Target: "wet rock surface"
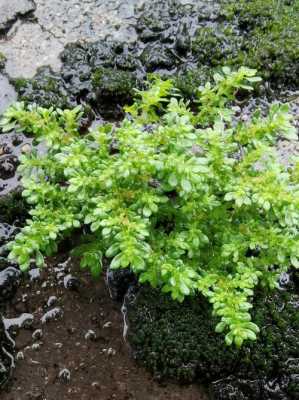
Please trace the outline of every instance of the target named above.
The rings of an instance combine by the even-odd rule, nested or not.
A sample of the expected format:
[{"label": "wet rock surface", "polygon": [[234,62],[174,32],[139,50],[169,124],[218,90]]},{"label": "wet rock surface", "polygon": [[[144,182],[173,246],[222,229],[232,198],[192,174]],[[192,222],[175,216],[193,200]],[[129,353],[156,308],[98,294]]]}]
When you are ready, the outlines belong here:
[{"label": "wet rock surface", "polygon": [[185,300],[182,304],[173,302],[170,297],[148,288],[142,288],[136,297],[127,302],[128,339],[135,351],[135,357],[159,378],[173,378],[182,382],[202,382],[211,384],[213,398],[221,400],[234,399],[280,399],[284,400],[297,399],[299,394],[298,378],[299,370],[299,349],[297,337],[299,332],[299,320],[298,316],[299,294],[295,276],[288,275],[288,279],[282,279],[283,290],[264,296],[263,292],[258,293],[255,298],[252,319],[261,329],[257,342],[248,344],[240,349],[224,346],[224,336],[213,331],[217,320],[211,317],[211,308],[203,298]]},{"label": "wet rock surface", "polygon": [[18,159],[20,155],[31,151],[32,139],[25,136],[25,135],[17,133],[11,133],[9,134],[0,134],[0,196],[3,196],[14,191],[20,187],[19,177],[16,171],[18,164],[19,164]]}]

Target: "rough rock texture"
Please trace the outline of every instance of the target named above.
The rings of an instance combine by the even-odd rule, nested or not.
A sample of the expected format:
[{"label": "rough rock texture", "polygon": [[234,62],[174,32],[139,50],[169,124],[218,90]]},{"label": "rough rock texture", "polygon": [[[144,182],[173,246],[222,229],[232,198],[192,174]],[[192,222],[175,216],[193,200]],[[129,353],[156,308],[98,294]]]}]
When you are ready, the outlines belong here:
[{"label": "rough rock texture", "polygon": [[[238,9],[232,0],[223,0],[203,2],[176,0],[145,2],[132,1],[125,6],[120,2],[99,3],[94,0],[93,14],[88,13],[87,0],[69,9],[64,1],[53,5],[52,12],[39,13],[39,8],[45,5],[40,1],[35,13],[38,17],[39,24],[22,24],[9,40],[0,45],[0,49],[7,58],[6,69],[12,77],[31,77],[38,67],[49,63],[50,67],[42,67],[32,79],[16,79],[14,83],[22,99],[29,102],[35,101],[45,106],[70,107],[79,103],[89,104],[96,112],[108,112],[108,116],[114,117],[117,108],[131,99],[134,87],[140,87],[148,73],[155,72],[175,78],[176,86],[189,97],[195,88],[210,78],[214,70],[226,64],[236,68],[243,64],[259,69],[265,81],[259,92],[273,98],[283,89],[297,89],[299,82],[299,53],[297,44],[299,39],[298,19],[299,7],[295,1],[283,1],[279,13],[274,0],[246,2],[242,0]],[[31,30],[36,30],[35,35],[41,38],[37,45],[31,38]],[[93,24],[94,15],[100,15],[103,20]],[[75,13],[75,20],[67,17],[69,12]],[[68,43],[77,38],[84,39],[74,43]],[[85,18],[90,24],[87,30],[85,23]],[[56,16],[55,7],[60,10]],[[78,26],[72,25],[78,20]]]},{"label": "rough rock texture", "polygon": [[[17,22],[8,33],[8,37],[0,41],[0,52],[4,53],[7,58],[6,70],[11,77],[32,77],[39,66],[50,65],[56,72],[61,65],[59,55],[65,44],[79,40],[93,41],[111,35],[124,41],[132,41],[136,37],[135,32],[131,27],[130,19],[134,14],[134,6],[141,1],[135,0],[126,1],[94,0],[54,0],[50,2],[46,0],[36,0],[35,22],[27,21],[21,24]],[[1,14],[3,9],[3,19],[9,19],[9,13],[1,7],[1,3],[10,4],[32,3],[24,0],[17,0],[11,1],[1,0],[0,6]]]},{"label": "rough rock texture", "polygon": [[[16,101],[17,95],[14,88],[9,82],[8,78],[0,73],[0,114],[12,103]],[[0,70],[1,68],[1,54],[0,56]]]},{"label": "rough rock texture", "polygon": [[0,196],[5,195],[17,189],[20,185],[19,181],[19,177],[16,173],[16,170],[19,163],[17,158],[22,154],[27,153],[31,151],[31,147],[32,139],[26,137],[22,134],[16,133],[12,133],[8,134],[0,134]]},{"label": "rough rock texture", "polygon": [[35,3],[31,0],[0,0],[0,35],[6,33],[12,25],[16,22],[18,18],[21,18],[31,13],[35,10]]},{"label": "rough rock texture", "polygon": [[127,302],[129,331],[128,338],[134,349],[136,358],[159,378],[170,378],[185,382],[199,381],[212,384],[212,391],[215,399],[224,400],[231,399],[235,400],[244,399],[252,400],[259,399],[297,399],[299,395],[299,347],[297,338],[299,333],[299,324],[298,307],[299,303],[298,284],[298,276],[287,275],[281,279],[281,290],[265,297],[265,293],[259,292],[254,300],[253,319],[261,329],[257,342],[248,344],[240,350],[225,346],[223,335],[214,332],[217,319],[211,316],[211,308],[203,298],[188,299],[181,304],[172,301],[169,296],[164,295],[153,289],[142,289],[133,300]]}]

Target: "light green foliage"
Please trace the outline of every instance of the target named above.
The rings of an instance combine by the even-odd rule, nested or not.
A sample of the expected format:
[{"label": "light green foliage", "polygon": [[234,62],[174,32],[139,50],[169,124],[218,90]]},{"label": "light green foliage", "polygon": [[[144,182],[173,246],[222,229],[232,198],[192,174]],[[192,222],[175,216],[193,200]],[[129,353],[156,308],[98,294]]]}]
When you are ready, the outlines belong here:
[{"label": "light green foliage", "polygon": [[90,268],[95,277],[100,274],[103,254],[109,259],[111,268],[131,268],[139,277],[140,281],[160,287],[178,301],[199,291],[211,301],[214,312],[220,319],[215,331],[226,333],[226,343],[241,346],[244,340],[254,340],[259,329],[250,317],[251,299],[258,284],[274,289],[279,274],[292,266],[299,267],[298,227],[299,215],[298,167],[289,170],[279,163],[273,144],[278,134],[290,139],[296,136],[286,105],[273,105],[267,117],[261,117],[257,111],[250,122],[237,121],[232,103],[238,88],[251,90],[251,84],[259,80],[254,71],[243,67],[235,73],[223,67],[223,75],[217,74],[214,83],[198,89],[197,111],[191,111],[186,103],[173,90],[171,81],[154,80],[147,91],[137,92],[138,98],[133,106],[127,108],[128,115],[119,126],[108,124],[102,126],[84,136],[77,134],[80,109],[71,111],[47,110],[36,107],[26,108],[21,104],[11,107],[5,115],[1,125],[9,130],[13,127],[37,135],[38,140],[46,140],[49,146],[47,154],[22,156],[20,170],[23,177],[24,195],[33,207],[27,225],[9,245],[10,253],[9,258],[17,261],[25,271],[34,258],[39,266],[44,264],[44,256],[56,252],[56,243],[76,228],[90,226],[90,234],[75,254],[82,254],[81,267]]}]

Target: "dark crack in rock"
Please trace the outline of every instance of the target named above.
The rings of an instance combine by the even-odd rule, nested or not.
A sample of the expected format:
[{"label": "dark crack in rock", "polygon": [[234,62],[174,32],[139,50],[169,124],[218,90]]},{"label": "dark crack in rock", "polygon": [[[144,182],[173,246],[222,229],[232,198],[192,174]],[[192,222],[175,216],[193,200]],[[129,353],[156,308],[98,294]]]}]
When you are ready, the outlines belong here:
[{"label": "dark crack in rock", "polygon": [[0,0],[0,35],[3,35],[8,32],[11,27],[19,18],[23,18],[27,16],[33,12],[36,8],[35,3],[31,0]]}]

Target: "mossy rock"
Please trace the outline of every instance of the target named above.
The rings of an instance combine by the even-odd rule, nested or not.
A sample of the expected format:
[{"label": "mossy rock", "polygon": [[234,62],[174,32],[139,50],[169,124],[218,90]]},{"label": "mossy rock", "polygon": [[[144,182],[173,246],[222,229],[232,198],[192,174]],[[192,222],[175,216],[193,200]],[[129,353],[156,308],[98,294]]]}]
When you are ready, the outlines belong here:
[{"label": "mossy rock", "polygon": [[159,379],[167,378],[189,383],[194,381],[209,384],[217,380],[223,380],[222,386],[213,385],[215,398],[224,399],[240,399],[244,397],[229,397],[233,391],[225,397],[223,391],[229,376],[229,385],[238,389],[235,393],[246,392],[243,385],[251,395],[243,399],[269,399],[271,380],[280,379],[283,383],[279,388],[285,399],[291,399],[298,389],[298,385],[294,375],[299,376],[299,346],[298,342],[299,324],[298,306],[299,302],[298,289],[292,283],[287,290],[281,290],[271,294],[266,294],[261,290],[254,299],[253,320],[262,328],[257,341],[248,343],[240,349],[226,346],[223,335],[215,333],[216,318],[212,316],[211,308],[204,298],[200,297],[186,299],[182,304],[172,301],[170,297],[157,290],[144,287],[138,292],[136,298],[128,304],[129,341],[134,351],[135,357]]},{"label": "mossy rock", "polygon": [[4,196],[0,196],[0,223],[5,223],[13,225],[21,226],[24,222],[28,215],[28,208],[24,199],[21,194],[21,190],[16,190]]},{"label": "mossy rock", "polygon": [[230,0],[221,0],[222,6],[220,22],[210,27],[199,27],[195,36],[192,47],[195,58],[199,64],[208,64],[212,67],[219,66],[226,64],[235,67],[242,65],[258,69],[260,74],[275,87],[290,86],[294,88],[299,86],[299,26],[298,22],[299,14],[299,3],[295,0],[278,1],[274,0],[242,0],[238,2]]},{"label": "mossy rock", "polygon": [[77,104],[75,99],[71,97],[65,88],[63,80],[59,75],[55,73],[48,67],[41,67],[33,79],[27,79],[21,78],[12,80],[12,83],[19,95],[20,100],[24,101],[27,103],[36,103],[41,106],[45,107],[49,107],[53,106],[61,108],[69,108],[73,107]]},{"label": "mossy rock", "polygon": [[[140,87],[140,84],[135,75],[135,74],[130,71],[125,71],[111,68],[99,67],[92,73],[92,83],[96,96],[98,107],[100,109],[102,105],[102,111],[107,113],[109,105],[111,115],[115,114],[116,109],[119,107],[120,112],[120,107],[130,102],[134,94],[134,88]],[[106,110],[103,110],[103,105],[105,106]]]},{"label": "mossy rock", "polygon": [[228,65],[236,69],[241,65],[256,68],[266,81],[265,88],[271,88],[279,92],[283,89],[297,89],[299,84],[299,0],[241,0],[237,2],[233,0],[220,0],[212,2],[184,4],[177,0],[145,2],[136,19],[137,40],[133,44],[106,39],[91,43],[80,42],[67,45],[61,55],[62,67],[60,73],[55,73],[48,68],[42,68],[32,80],[18,80],[14,82],[21,99],[27,102],[35,102],[42,105],[66,108],[79,104],[88,104],[96,111],[105,114],[107,109],[109,116],[113,116],[112,107],[121,108],[125,102],[130,102],[133,92],[132,87],[141,85],[149,73],[154,72],[174,79],[184,96],[189,97],[196,87],[202,84],[221,66]]}]

